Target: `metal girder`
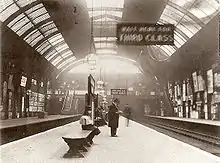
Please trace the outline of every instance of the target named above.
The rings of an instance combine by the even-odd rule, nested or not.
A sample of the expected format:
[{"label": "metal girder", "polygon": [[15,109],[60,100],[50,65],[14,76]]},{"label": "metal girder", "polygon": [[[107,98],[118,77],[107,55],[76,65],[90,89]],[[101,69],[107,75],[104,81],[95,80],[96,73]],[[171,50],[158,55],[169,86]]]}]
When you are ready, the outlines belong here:
[{"label": "metal girder", "polygon": [[19,15],[30,9],[35,6],[41,3],[41,0],[38,0],[28,5],[21,8],[10,16],[10,17],[3,22],[4,24],[8,24],[9,23],[13,20]]},{"label": "metal girder", "polygon": [[119,21],[121,20],[121,17],[116,16],[108,14],[105,14],[101,15],[93,16],[93,20],[96,20],[101,19],[105,17]]},{"label": "metal girder", "polygon": [[93,11],[91,10],[96,11],[118,11],[123,12],[123,9],[122,8],[108,7],[96,7],[94,8],[88,8],[88,11]]},{"label": "metal girder", "polygon": [[36,29],[37,29],[44,24],[48,23],[49,22],[53,20],[51,18],[47,18],[49,19],[46,19],[40,22],[29,29],[20,36],[21,38],[25,38],[29,33]]},{"label": "metal girder", "polygon": [[103,22],[99,21],[95,21],[94,20],[93,25],[115,25],[119,22],[115,20],[116,21],[105,21]]},{"label": "metal girder", "polygon": [[94,43],[116,43],[116,40],[109,40],[111,41],[106,40],[103,40],[99,41],[94,41]]},{"label": "metal girder", "polygon": [[47,40],[51,37],[61,32],[58,31],[56,31],[47,36],[42,39],[36,43],[33,47],[35,49],[42,43],[46,40]]},{"label": "metal girder", "polygon": [[[57,63],[56,66],[57,67],[64,62],[73,57],[73,55],[69,56]],[[62,67],[66,65],[65,63]],[[67,62],[67,64],[68,64],[68,63]]]},{"label": "metal girder", "polygon": [[116,52],[117,48],[118,47],[110,47],[112,48],[108,47],[103,47],[101,48],[96,48],[96,50],[100,50],[104,49],[109,50],[107,49],[111,50],[115,50]]},{"label": "metal girder", "polygon": [[42,54],[42,56],[46,57],[45,56],[51,51],[55,49],[53,48],[55,48],[66,43],[65,41],[62,41],[58,43],[51,47]]},{"label": "metal girder", "polygon": [[193,13],[187,12],[189,11],[185,9],[178,5],[174,3],[169,1],[168,4],[170,6],[181,12],[189,17],[197,23],[198,25],[203,26],[206,24],[199,19],[199,18],[192,14]]},{"label": "metal girder", "polygon": [[[184,32],[183,34],[183,30],[182,32],[179,28],[175,27],[176,32],[180,34],[184,39],[188,40],[189,38]],[[165,23],[170,23],[166,21],[167,20],[162,19]]]},{"label": "metal girder", "polygon": [[58,54],[58,55],[55,55],[52,59],[51,57],[50,62],[54,61],[59,55],[61,58],[63,58],[62,55],[64,53],[70,50],[68,47],[67,49],[65,49],[59,53]]}]

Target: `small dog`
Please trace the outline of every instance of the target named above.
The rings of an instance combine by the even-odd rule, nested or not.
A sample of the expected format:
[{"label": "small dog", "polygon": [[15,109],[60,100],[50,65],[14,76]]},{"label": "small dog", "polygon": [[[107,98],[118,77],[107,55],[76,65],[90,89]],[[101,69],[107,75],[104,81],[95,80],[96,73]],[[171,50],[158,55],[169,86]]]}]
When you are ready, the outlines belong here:
[{"label": "small dog", "polygon": [[67,144],[68,144],[69,148],[70,148],[68,152],[71,152],[73,154],[78,154],[80,153],[79,150],[83,150],[81,151],[85,152],[89,151],[84,147],[86,146],[90,147],[93,143],[93,139],[95,135],[99,135],[101,133],[99,129],[97,128],[99,127],[95,127],[92,131],[87,137],[83,138],[68,138],[62,137]]}]

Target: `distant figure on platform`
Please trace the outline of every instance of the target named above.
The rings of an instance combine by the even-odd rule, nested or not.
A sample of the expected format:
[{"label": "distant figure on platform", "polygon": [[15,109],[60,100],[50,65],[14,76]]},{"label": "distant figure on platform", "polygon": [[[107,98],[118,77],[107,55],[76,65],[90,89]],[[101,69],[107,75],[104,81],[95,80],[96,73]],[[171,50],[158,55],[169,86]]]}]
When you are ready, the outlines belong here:
[{"label": "distant figure on platform", "polygon": [[109,106],[108,117],[108,125],[111,129],[111,136],[113,137],[117,137],[116,132],[117,132],[119,117],[119,113],[118,106],[120,102],[119,99],[115,98],[117,99],[114,99],[112,105]]},{"label": "distant figure on platform", "polygon": [[131,117],[131,109],[128,105],[127,103],[125,106],[124,113],[124,115],[126,119],[126,125],[128,128],[129,124],[129,121]]}]

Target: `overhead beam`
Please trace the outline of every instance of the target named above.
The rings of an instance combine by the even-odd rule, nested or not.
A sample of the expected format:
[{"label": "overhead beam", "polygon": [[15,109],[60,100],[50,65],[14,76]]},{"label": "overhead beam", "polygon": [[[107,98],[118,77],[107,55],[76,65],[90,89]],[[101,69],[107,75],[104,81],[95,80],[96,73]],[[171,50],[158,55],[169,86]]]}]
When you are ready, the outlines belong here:
[{"label": "overhead beam", "polygon": [[123,9],[122,8],[108,7],[96,7],[94,8],[88,8],[88,11],[93,11],[91,10],[96,11],[118,11],[123,12]]}]

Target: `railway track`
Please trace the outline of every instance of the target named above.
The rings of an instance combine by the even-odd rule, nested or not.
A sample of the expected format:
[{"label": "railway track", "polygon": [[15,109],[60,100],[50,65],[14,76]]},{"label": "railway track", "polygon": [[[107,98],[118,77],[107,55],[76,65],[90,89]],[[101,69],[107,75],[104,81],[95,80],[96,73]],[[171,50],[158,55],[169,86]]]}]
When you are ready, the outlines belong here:
[{"label": "railway track", "polygon": [[[154,121],[149,121],[148,119],[142,118],[144,119],[134,120],[135,121],[141,124],[156,130],[165,134],[169,133],[169,136],[173,137],[171,133],[184,136],[185,137],[196,140],[203,143],[213,147],[213,146],[218,149],[219,147],[219,150],[218,150],[214,152],[211,150],[206,149],[205,145],[203,148],[199,147],[200,148],[209,152],[215,155],[220,156],[220,141],[220,137],[218,137],[202,133],[191,130],[186,129],[163,123]],[[182,138],[178,138],[178,139],[182,141]],[[195,146],[197,146],[194,144],[190,144]]]}]

